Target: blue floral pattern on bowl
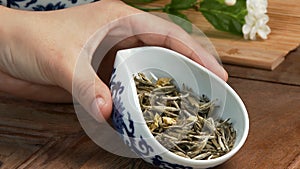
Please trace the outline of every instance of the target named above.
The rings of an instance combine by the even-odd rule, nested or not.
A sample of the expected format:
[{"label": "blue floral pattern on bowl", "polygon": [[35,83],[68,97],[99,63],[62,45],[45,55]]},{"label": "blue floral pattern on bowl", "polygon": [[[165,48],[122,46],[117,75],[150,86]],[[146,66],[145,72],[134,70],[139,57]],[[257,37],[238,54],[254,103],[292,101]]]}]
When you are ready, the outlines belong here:
[{"label": "blue floral pattern on bowl", "polygon": [[[135,126],[135,124],[131,117],[130,113],[126,110],[123,104],[121,97],[125,89],[125,88],[120,81],[116,81],[116,68],[114,68],[111,79],[110,84],[110,88],[113,100],[114,105],[113,106],[113,111],[112,118],[114,126],[117,131],[120,135],[127,146],[140,157],[142,158],[146,157],[149,158],[149,156],[150,152],[154,152],[154,149],[145,141],[141,135],[138,137],[141,139],[136,139]],[[169,169],[193,169],[192,167],[184,166],[177,164],[170,163],[166,161],[164,161],[162,156],[158,155],[153,156],[155,157],[150,157],[152,164],[157,167]],[[127,115],[127,121],[129,121],[129,125],[125,123],[124,118],[125,112]]]},{"label": "blue floral pattern on bowl", "polygon": [[[116,76],[115,71],[115,69],[114,69],[110,84],[110,86],[113,98],[114,105],[113,108],[113,117],[112,117],[114,124],[115,127],[118,132],[123,138],[124,140],[124,135],[126,135],[127,136],[129,140],[125,140],[125,144],[129,146],[136,154],[142,157],[144,156],[148,156],[152,151],[153,153],[153,148],[147,144],[147,142],[143,139],[142,135],[138,137],[140,138],[138,143],[136,143],[136,140],[134,122],[131,118],[130,113],[126,111],[120,96],[123,93],[124,89],[120,81],[115,81]],[[127,112],[128,117],[129,125],[128,125],[124,122],[123,117],[125,112]]]},{"label": "blue floral pattern on bowl", "polygon": [[74,6],[79,6],[77,5],[85,4],[97,1],[99,0],[0,0],[0,5],[3,5],[7,7],[12,8],[23,10],[43,11],[55,10],[62,9]]},{"label": "blue floral pattern on bowl", "polygon": [[45,6],[39,5],[38,5],[34,7],[33,8],[32,6],[33,10],[38,11],[45,11],[54,10],[63,9],[65,8],[65,4],[61,4],[61,2],[58,2],[58,3],[54,5],[55,4],[50,3]]},{"label": "blue floral pattern on bowl", "polygon": [[192,167],[182,166],[183,165],[174,164],[164,161],[162,157],[158,155],[157,155],[153,158],[152,159],[152,163],[153,165],[161,168],[170,169],[193,169]]}]

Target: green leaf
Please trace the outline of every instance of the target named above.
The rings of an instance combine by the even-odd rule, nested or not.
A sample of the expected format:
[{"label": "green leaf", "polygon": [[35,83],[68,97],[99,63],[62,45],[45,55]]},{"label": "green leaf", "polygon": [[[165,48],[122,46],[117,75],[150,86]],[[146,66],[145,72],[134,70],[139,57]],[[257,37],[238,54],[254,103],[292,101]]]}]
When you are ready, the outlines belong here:
[{"label": "green leaf", "polygon": [[246,0],[237,0],[236,4],[233,6],[227,6],[224,2],[224,0],[204,0],[200,3],[200,7],[199,9],[207,20],[217,29],[222,31],[226,31],[235,34],[242,34],[242,27],[245,23],[245,19],[244,19],[247,14],[246,4]]},{"label": "green leaf", "polygon": [[177,10],[189,9],[190,8],[198,1],[196,0],[172,0],[170,4],[169,3],[170,7],[171,8]]},{"label": "green leaf", "polygon": [[191,33],[192,31],[192,23],[188,20],[187,16],[183,14],[176,10],[168,10],[168,12],[166,13],[170,14],[169,17],[174,23],[178,25],[186,31],[186,32]]},{"label": "green leaf", "polygon": [[122,0],[126,3],[149,3],[155,1],[153,0]]}]

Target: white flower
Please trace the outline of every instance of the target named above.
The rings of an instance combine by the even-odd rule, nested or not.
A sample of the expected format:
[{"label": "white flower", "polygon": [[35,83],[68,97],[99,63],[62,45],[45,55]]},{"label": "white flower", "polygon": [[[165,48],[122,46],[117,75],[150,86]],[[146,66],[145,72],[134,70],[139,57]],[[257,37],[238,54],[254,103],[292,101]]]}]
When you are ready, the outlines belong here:
[{"label": "white flower", "polygon": [[247,11],[251,13],[265,13],[267,12],[268,2],[267,0],[247,0],[246,3],[247,7]]},{"label": "white flower", "polygon": [[234,6],[236,4],[236,0],[225,0],[225,4],[229,6]]},{"label": "white flower", "polygon": [[268,15],[266,15],[268,3],[267,0],[247,0],[247,9],[248,13],[245,17],[245,22],[246,22],[243,26],[242,30],[244,35],[244,38],[247,39],[256,40],[257,35],[263,39],[267,39],[268,34],[270,34],[271,30],[267,24],[269,20],[269,19]]}]

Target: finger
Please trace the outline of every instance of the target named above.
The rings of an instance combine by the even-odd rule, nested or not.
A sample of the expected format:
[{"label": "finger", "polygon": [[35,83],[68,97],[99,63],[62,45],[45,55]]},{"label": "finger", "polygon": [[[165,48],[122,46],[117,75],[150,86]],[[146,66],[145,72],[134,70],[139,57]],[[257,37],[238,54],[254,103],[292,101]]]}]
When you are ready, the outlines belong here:
[{"label": "finger", "polygon": [[178,34],[184,33],[180,31],[171,31],[171,33],[167,35],[163,36],[158,34],[159,35],[152,35],[148,34],[140,35],[141,40],[145,43],[150,45],[163,46],[169,48],[182,54],[188,57],[198,63],[204,66],[210,70],[224,80],[228,80],[228,75],[226,71],[224,69],[217,61],[214,57],[205,50],[198,44],[194,42],[194,41],[191,37],[187,36],[182,36],[178,37]]},{"label": "finger", "polygon": [[[74,73],[72,83],[72,89],[67,89],[72,91],[73,97],[84,107],[86,111],[88,111],[93,118],[99,122],[102,122],[110,117],[112,110],[112,101],[111,94],[109,89],[104,82],[101,81],[90,64],[87,60],[78,60]],[[62,82],[65,83],[71,83],[69,82]]]},{"label": "finger", "polygon": [[121,41],[111,48],[107,53],[101,62],[99,68],[97,72],[98,75],[104,83],[105,82],[108,86],[108,84],[110,80],[113,68],[115,58],[117,51],[124,49],[142,46],[144,45],[137,37],[133,36],[130,37],[125,39]]},{"label": "finger", "polygon": [[68,103],[72,102],[72,98],[70,94],[65,90],[61,88],[55,86],[34,84],[32,83],[17,79],[4,73],[0,71],[0,91],[2,91],[13,95],[27,99],[45,102]]},{"label": "finger", "polygon": [[[153,21],[144,23],[145,18],[141,18],[137,19],[137,22],[143,22],[143,28],[137,27],[136,32],[150,32],[148,33],[143,33],[136,35],[140,40],[146,44],[166,47],[176,51],[186,56],[207,68],[224,80],[228,80],[228,74],[224,69],[211,54],[206,51],[203,47],[194,40],[191,36],[178,26],[172,23],[159,18],[154,16],[150,16],[147,20],[151,19]],[[159,26],[153,27],[149,23],[153,24],[154,23]],[[143,29],[142,31],[139,29]]]}]

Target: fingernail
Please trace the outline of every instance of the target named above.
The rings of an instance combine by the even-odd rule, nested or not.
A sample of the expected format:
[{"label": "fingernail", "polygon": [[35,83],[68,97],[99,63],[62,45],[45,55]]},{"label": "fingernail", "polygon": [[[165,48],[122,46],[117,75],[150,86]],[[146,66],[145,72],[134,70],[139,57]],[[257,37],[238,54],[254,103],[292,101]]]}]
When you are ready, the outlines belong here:
[{"label": "fingernail", "polygon": [[103,98],[99,97],[95,99],[92,104],[92,108],[91,111],[93,112],[91,112],[94,119],[101,123],[101,122],[105,121],[101,111],[101,106],[102,108],[105,104],[105,100]]},{"label": "fingernail", "polygon": [[226,70],[225,71],[224,67],[222,67],[223,75],[224,82],[225,81],[229,80],[228,79],[228,74]]},{"label": "fingernail", "polygon": [[225,81],[227,81],[228,77],[228,73],[227,72],[221,64],[219,65],[221,66],[218,66],[216,74],[222,79]]}]

